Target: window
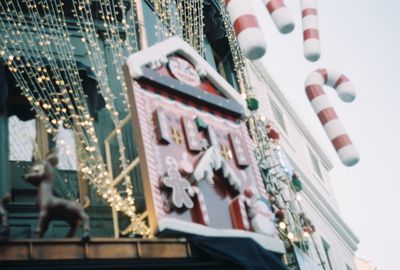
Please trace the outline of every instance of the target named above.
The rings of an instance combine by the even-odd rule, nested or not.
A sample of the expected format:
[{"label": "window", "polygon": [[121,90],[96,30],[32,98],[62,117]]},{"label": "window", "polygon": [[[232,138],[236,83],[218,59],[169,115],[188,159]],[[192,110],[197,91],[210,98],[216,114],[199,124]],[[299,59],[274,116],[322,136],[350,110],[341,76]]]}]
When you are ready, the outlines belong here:
[{"label": "window", "polygon": [[33,151],[34,143],[36,139],[36,124],[35,119],[24,121],[20,120],[17,116],[14,115],[8,118],[8,125],[9,157],[9,161],[24,161],[31,162],[33,157]]},{"label": "window", "polygon": [[230,48],[227,39],[215,41],[212,45],[209,41],[207,37],[205,37],[204,42],[205,50],[205,54],[207,62],[216,69],[219,74],[227,80],[227,82],[231,84],[234,88],[238,88],[236,73],[234,70],[234,66],[231,53],[230,52]]},{"label": "window", "polygon": [[238,81],[234,66],[231,49],[224,24],[219,5],[209,0],[204,6],[203,15],[204,13],[204,34],[205,32],[204,43],[206,60],[212,65],[213,65],[220,75],[226,79],[234,88],[239,89]]},{"label": "window", "polygon": [[271,100],[271,107],[274,118],[278,123],[283,130],[287,133],[286,125],[285,122],[284,117],[282,112],[275,103]]},{"label": "window", "polygon": [[77,171],[77,162],[76,147],[74,135],[73,131],[70,129],[65,129],[62,124],[59,126],[58,133],[56,137],[56,147],[58,151],[57,155],[59,160],[59,163],[57,167],[60,170],[66,170]]},{"label": "window", "polygon": [[323,180],[322,174],[319,161],[313,152],[308,148],[308,150],[310,157],[312,165],[314,172],[318,175],[321,180]]},{"label": "window", "polygon": [[321,237],[323,247],[326,259],[325,265],[327,265],[327,267],[329,270],[333,270],[330,258],[330,245]]},{"label": "window", "polygon": [[[8,123],[9,159],[11,161],[23,161],[30,162],[34,160],[35,150],[37,128],[36,127],[36,119],[27,120],[27,121],[20,120],[17,116],[14,115],[8,118]],[[64,170],[76,170],[77,166],[76,161],[76,153],[74,136],[72,130],[66,129],[61,125],[60,125],[58,133],[56,137],[56,147],[58,151],[59,164],[57,169]]]}]

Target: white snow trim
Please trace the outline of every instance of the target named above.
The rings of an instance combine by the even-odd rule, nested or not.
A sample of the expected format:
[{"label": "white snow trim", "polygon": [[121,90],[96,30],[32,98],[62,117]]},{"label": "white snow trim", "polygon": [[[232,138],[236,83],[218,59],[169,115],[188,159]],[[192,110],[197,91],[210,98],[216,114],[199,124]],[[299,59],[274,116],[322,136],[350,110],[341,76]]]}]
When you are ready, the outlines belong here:
[{"label": "white snow trim", "polygon": [[222,169],[223,177],[228,180],[230,185],[237,190],[240,191],[241,183],[240,178],[237,177],[235,173],[232,169],[222,157],[219,151],[215,146],[211,146],[203,155],[197,165],[191,177],[191,182],[196,181],[198,182],[204,179],[211,185],[215,184],[213,178],[215,171]]},{"label": "white snow trim", "polygon": [[165,230],[169,230],[181,232],[189,234],[205,236],[214,237],[237,237],[250,238],[259,244],[264,248],[271,251],[283,254],[285,250],[283,242],[279,239],[251,232],[241,230],[227,229],[218,229],[212,228],[202,225],[174,219],[164,218],[159,221],[159,233]]},{"label": "white snow trim", "polygon": [[129,72],[132,78],[137,79],[143,75],[141,68],[146,65],[165,61],[168,55],[177,54],[181,55],[194,65],[197,70],[201,70],[205,73],[207,78],[227,97],[234,100],[242,106],[244,112],[248,113],[245,101],[235,89],[215,70],[188,44],[179,37],[176,36],[156,44],[148,48],[142,50],[129,56],[126,62],[129,69]]},{"label": "white snow trim", "polygon": [[[154,93],[146,91],[147,90],[140,89],[141,93],[147,97],[152,98],[156,98],[163,101],[164,102],[179,108],[186,111],[190,114],[196,114],[200,116],[207,117],[211,118],[212,120],[213,121],[218,123],[222,125],[228,125],[229,127],[236,128],[240,128],[240,125],[237,124],[229,120],[228,120],[221,118],[216,117],[215,115],[208,112],[203,111],[178,102],[164,97]],[[159,104],[161,103],[156,103]]]}]

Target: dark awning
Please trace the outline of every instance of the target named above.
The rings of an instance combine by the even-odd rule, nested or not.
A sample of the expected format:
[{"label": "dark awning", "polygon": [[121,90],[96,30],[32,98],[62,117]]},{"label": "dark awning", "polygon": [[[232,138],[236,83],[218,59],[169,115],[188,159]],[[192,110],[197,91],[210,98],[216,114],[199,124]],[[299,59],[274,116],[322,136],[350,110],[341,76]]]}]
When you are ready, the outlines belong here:
[{"label": "dark awning", "polygon": [[187,238],[189,243],[212,257],[228,262],[240,267],[245,270],[288,270],[288,268],[283,264],[279,258],[279,255],[265,249],[253,240],[249,238],[237,237],[213,237],[191,236]]},{"label": "dark awning", "polygon": [[227,36],[227,31],[225,27],[221,13],[221,6],[219,1],[213,0],[205,0],[204,5],[204,18],[205,16],[204,23],[205,21],[204,30],[205,34],[212,48],[218,55],[221,59],[225,59],[225,58],[230,52],[230,47],[229,42]]},{"label": "dark awning", "polygon": [[212,44],[218,40],[225,38],[226,34],[226,32],[223,21],[222,17],[218,9],[218,7],[219,3],[215,3],[215,1],[211,0],[205,0],[204,5],[204,12],[205,20],[204,18],[205,26],[204,31],[210,43]]}]

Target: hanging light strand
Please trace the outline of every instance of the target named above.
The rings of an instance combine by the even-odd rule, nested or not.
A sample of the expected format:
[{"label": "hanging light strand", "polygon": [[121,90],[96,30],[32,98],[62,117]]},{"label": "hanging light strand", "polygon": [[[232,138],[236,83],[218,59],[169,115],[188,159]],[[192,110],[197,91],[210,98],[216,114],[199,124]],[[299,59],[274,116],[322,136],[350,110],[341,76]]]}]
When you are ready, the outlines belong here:
[{"label": "hanging light strand", "polygon": [[[140,234],[148,234],[148,228],[138,217],[132,200],[121,197],[118,190],[110,186],[111,182],[102,159],[96,135],[94,131],[93,120],[89,115],[82,85],[79,76],[79,72],[74,57],[73,48],[63,12],[63,1],[42,1],[38,3],[31,1],[6,1],[1,3],[1,12],[0,24],[6,34],[0,37],[1,50],[0,55],[7,58],[7,64],[23,93],[32,105],[39,117],[47,123],[49,133],[55,134],[57,125],[64,123],[74,128],[78,138],[77,143],[82,145],[79,155],[84,162],[80,167],[85,176],[96,189],[98,193],[117,209],[128,215]],[[25,18],[24,9],[28,13],[29,23]],[[27,57],[33,55],[37,58]]]},{"label": "hanging light strand", "polygon": [[[92,14],[90,4],[86,1],[77,1],[78,5],[74,5],[74,13],[77,18],[81,31],[80,31],[83,36],[82,41],[85,45],[87,50],[96,49],[89,54],[89,59],[93,67],[97,67],[93,70],[100,81],[100,88],[104,94],[107,103],[106,107],[110,112],[111,118],[115,126],[119,126],[121,121],[119,117],[120,114],[117,108],[115,95],[111,89],[107,74],[107,67],[105,59],[105,55],[101,52],[98,36]],[[123,92],[122,96],[125,112],[127,112],[127,92],[125,83],[123,79],[123,74],[122,67],[125,60],[122,53],[123,43],[118,30],[116,12],[112,3],[108,1],[100,2],[100,13],[103,20],[103,25],[105,29],[105,41],[109,44],[112,57],[112,62],[117,75],[117,80],[120,84],[119,87]],[[122,133],[117,132],[117,140],[122,171],[126,168],[128,163],[125,152],[125,147]],[[133,189],[130,176],[125,176],[124,181],[127,202],[134,206]]]}]

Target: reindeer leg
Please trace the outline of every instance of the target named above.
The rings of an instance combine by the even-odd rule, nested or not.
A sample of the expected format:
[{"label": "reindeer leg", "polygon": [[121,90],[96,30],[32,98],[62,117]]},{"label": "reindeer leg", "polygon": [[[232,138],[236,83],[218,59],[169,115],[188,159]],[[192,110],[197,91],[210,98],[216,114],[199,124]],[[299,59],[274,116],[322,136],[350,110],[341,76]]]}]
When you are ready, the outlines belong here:
[{"label": "reindeer leg", "polygon": [[67,238],[71,238],[74,237],[75,234],[77,230],[80,223],[80,221],[79,220],[75,220],[77,221],[70,222],[70,229],[65,237]]},{"label": "reindeer leg", "polygon": [[0,230],[0,237],[8,237],[10,233],[10,228],[8,222],[8,215],[6,210],[5,209],[1,209],[4,207],[0,206],[0,214],[2,221],[2,228]]},{"label": "reindeer leg", "polygon": [[48,218],[46,218],[42,221],[41,225],[41,229],[40,227],[41,233],[40,238],[43,238],[44,234],[47,232],[50,221]]},{"label": "reindeer leg", "polygon": [[83,241],[89,241],[90,237],[90,232],[89,234],[90,229],[89,220],[89,216],[85,213],[83,209],[81,211],[81,217],[83,224],[83,228],[84,232],[82,238]]},{"label": "reindeer leg", "polygon": [[35,237],[39,238],[43,238],[44,233],[47,231],[49,221],[47,219],[47,211],[41,210],[39,214],[37,227],[36,228],[35,233]]}]

